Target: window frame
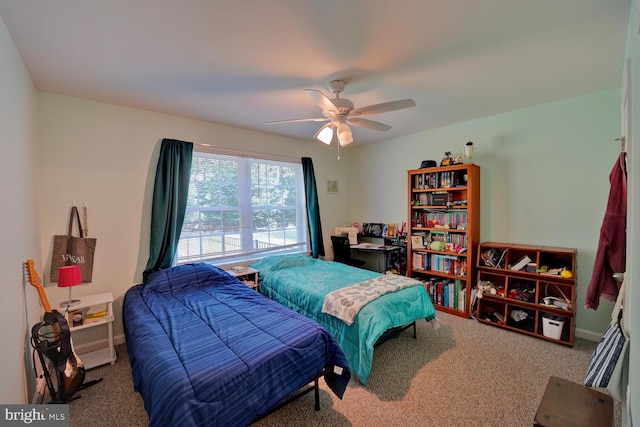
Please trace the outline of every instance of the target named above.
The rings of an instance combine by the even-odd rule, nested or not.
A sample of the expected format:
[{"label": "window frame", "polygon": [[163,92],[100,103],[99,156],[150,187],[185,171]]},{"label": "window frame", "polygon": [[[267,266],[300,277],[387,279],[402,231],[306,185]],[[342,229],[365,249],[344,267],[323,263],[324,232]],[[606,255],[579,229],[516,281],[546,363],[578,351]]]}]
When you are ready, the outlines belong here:
[{"label": "window frame", "polygon": [[[240,214],[240,222],[239,227],[242,252],[238,254],[210,257],[212,256],[194,255],[189,257],[179,256],[182,239],[182,230],[175,258],[174,265],[198,262],[204,262],[216,265],[224,265],[247,264],[270,255],[276,255],[295,253],[309,253],[310,243],[303,171],[300,159],[277,155],[216,147],[204,144],[198,145],[194,144],[193,159],[200,157],[227,158],[238,161],[238,206]],[[248,248],[252,246],[253,238],[256,232],[253,222],[253,214],[256,209],[270,209],[269,205],[263,206],[252,206],[252,195],[251,168],[252,162],[256,162],[281,166],[296,166],[296,200],[295,204],[298,242],[288,245],[283,245],[275,249],[268,248],[264,249]],[[220,212],[231,207],[203,208],[186,206],[185,219],[189,212],[207,210]],[[273,209],[285,210],[286,206],[274,206]],[[202,235],[197,239],[202,246]],[[286,226],[280,230],[286,234]],[[249,205],[248,209],[242,207]]]}]

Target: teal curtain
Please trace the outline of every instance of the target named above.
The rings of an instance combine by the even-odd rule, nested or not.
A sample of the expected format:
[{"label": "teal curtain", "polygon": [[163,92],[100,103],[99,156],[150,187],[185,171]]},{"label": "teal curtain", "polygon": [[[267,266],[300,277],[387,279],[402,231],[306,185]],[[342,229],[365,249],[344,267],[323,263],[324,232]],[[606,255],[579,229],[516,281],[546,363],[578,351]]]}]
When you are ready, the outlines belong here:
[{"label": "teal curtain", "polygon": [[163,139],[160,151],[155,180],[152,207],[149,260],[143,274],[143,281],[153,272],[170,267],[174,259],[185,215],[191,169],[193,143],[170,139]]},{"label": "teal curtain", "polygon": [[317,195],[317,189],[312,159],[307,157],[302,157],[302,162],[306,199],[307,213],[311,247],[311,253],[314,259],[325,255],[325,251],[323,241],[319,205]]}]

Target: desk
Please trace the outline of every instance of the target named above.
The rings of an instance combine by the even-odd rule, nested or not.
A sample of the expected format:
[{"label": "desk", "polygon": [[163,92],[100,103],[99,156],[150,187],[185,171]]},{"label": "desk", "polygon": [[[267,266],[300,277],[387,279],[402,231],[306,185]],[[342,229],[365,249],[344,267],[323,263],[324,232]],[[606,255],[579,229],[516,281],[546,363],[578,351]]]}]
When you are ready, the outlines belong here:
[{"label": "desk", "polygon": [[361,260],[366,263],[362,268],[368,269],[377,272],[384,273],[393,266],[391,255],[394,253],[399,253],[402,247],[398,246],[392,246],[368,242],[364,242],[351,246],[352,257],[355,259]]}]

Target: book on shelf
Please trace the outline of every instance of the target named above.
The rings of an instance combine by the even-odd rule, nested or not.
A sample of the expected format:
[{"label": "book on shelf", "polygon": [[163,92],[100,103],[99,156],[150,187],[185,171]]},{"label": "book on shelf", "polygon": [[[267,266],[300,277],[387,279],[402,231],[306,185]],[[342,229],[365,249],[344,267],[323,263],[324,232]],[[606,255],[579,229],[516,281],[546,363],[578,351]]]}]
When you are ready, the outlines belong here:
[{"label": "book on shelf", "polygon": [[444,279],[433,278],[425,279],[422,283],[433,304],[461,311],[465,310],[466,305],[465,301],[466,291],[462,285],[460,280]]},{"label": "book on shelf", "polygon": [[457,299],[453,296],[458,294],[454,292],[456,287],[455,283],[450,282],[448,285],[448,299],[447,297],[448,302],[447,306],[451,308],[456,308],[457,310],[457,303],[456,305]]},{"label": "book on shelf", "polygon": [[447,283],[443,283],[442,290],[442,305],[446,307],[449,307],[449,284]]},{"label": "book on shelf", "polygon": [[470,310],[473,314],[475,311],[477,300],[478,291],[477,288],[473,288],[472,290],[471,288],[470,301]]},{"label": "book on shelf", "polygon": [[441,181],[440,175],[436,172],[432,173],[426,173],[418,174],[414,175],[414,189],[419,190],[423,189],[438,188]]},{"label": "book on shelf", "polygon": [[441,230],[431,230],[429,234],[429,241],[432,242],[436,241],[445,242],[447,241],[447,232],[443,229]]},{"label": "book on shelf", "polygon": [[430,269],[436,271],[442,272],[450,274],[455,274],[456,265],[459,262],[458,257],[450,255],[430,254]]},{"label": "book on shelf", "polygon": [[426,254],[418,253],[414,253],[413,255],[412,262],[412,266],[414,270],[427,270],[428,268],[428,258]]},{"label": "book on shelf", "polygon": [[102,311],[91,313],[86,314],[83,318],[83,324],[89,324],[97,322],[104,320],[108,318],[108,314],[107,310],[102,310]]},{"label": "book on shelf", "polygon": [[521,270],[524,268],[531,262],[531,258],[528,257],[530,256],[524,255],[518,262],[511,266],[510,270],[517,271]]},{"label": "book on shelf", "polygon": [[411,238],[411,242],[412,248],[417,249],[424,249],[424,238],[423,240],[424,235],[412,235]]}]

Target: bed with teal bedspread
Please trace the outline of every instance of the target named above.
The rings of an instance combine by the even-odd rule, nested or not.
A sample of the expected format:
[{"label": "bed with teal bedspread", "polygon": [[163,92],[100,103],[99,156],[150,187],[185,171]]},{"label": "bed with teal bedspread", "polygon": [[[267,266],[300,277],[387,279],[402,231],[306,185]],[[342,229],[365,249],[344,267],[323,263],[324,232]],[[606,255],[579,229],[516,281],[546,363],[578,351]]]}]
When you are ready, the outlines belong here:
[{"label": "bed with teal bedspread", "polygon": [[326,293],[374,278],[382,274],[335,262],[319,260],[305,255],[283,255],[264,258],[250,266],[259,271],[259,291],[268,297],[316,321],[325,327],[339,343],[348,360],[351,370],[363,385],[368,381],[372,363],[374,346],[384,331],[402,326],[423,318],[429,321],[435,318],[436,312],[424,287],[416,280],[416,285],[399,291],[383,295],[363,307],[357,315],[353,324],[349,326],[337,318],[321,311]]}]

